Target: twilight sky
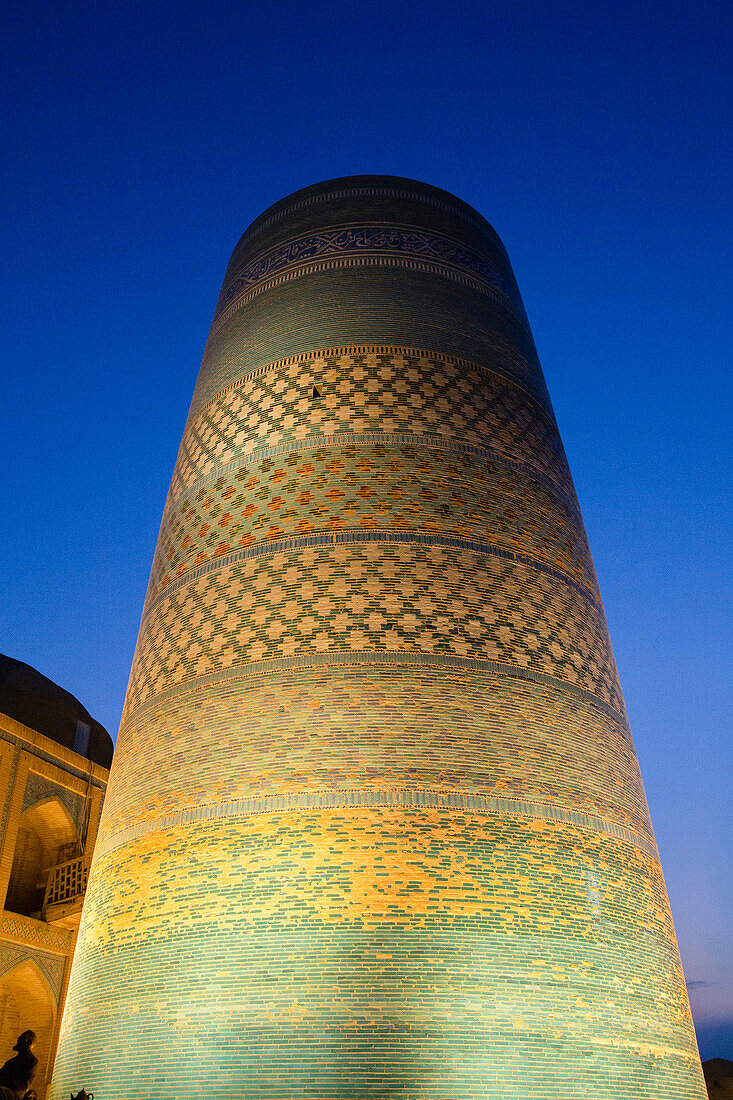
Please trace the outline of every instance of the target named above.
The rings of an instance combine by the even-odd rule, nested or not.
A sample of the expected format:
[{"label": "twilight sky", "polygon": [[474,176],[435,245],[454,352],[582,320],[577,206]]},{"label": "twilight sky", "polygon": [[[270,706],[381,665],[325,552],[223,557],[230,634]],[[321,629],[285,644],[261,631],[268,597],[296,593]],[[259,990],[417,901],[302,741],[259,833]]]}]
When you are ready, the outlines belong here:
[{"label": "twilight sky", "polygon": [[507,247],[529,315],[586,522],[671,899],[703,1058],[733,1055],[733,928],[730,691],[731,391],[729,359],[731,223],[731,25],[722,2],[493,2],[268,0],[112,4],[9,0],[0,29],[3,172],[2,319],[0,650],[33,665],[76,695],[114,736],[120,716],[160,516],[210,320],[229,254],[245,226],[268,205],[299,187],[338,175],[377,172],[417,178],[445,188],[472,204],[493,223]]}]

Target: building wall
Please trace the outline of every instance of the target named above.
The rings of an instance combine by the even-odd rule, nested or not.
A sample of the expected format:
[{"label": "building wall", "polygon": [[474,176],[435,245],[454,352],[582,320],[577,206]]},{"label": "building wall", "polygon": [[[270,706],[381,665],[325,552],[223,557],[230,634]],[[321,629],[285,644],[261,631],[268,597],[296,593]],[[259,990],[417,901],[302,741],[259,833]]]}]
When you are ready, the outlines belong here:
[{"label": "building wall", "polygon": [[34,1087],[43,1099],[50,1079],[79,921],[80,904],[76,902],[51,915],[51,923],[40,916],[43,899],[43,883],[51,866],[77,853],[90,863],[109,771],[0,712],[0,895],[4,901],[0,917],[0,1063],[13,1055],[12,1048],[19,1034],[29,1028],[37,1033],[36,1053],[39,1061]]},{"label": "building wall", "polygon": [[487,223],[457,199],[417,183],[367,177],[308,188],[268,210],[246,233],[227,270],[163,516],[84,916],[52,1095],[59,1098],[80,1078],[106,1100],[181,1100],[206,1093],[235,1098],[482,1098],[702,1100],[704,1088],[666,894],[585,532],[522,303],[503,247]]}]

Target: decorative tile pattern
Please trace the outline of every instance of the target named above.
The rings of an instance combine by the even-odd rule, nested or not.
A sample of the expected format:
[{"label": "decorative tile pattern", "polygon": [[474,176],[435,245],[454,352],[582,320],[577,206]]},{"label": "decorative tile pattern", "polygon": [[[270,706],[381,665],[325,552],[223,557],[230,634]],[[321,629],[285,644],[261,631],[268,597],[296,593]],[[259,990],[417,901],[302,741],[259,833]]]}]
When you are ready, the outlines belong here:
[{"label": "decorative tile pattern", "polygon": [[[350,809],[355,807],[397,809],[452,809],[508,817],[517,816],[543,820],[569,822],[587,831],[607,834],[646,851],[653,857],[659,856],[655,842],[644,835],[605,819],[568,810],[561,806],[493,796],[429,790],[371,790],[341,788],[337,790],[308,791],[301,794],[266,795],[216,803],[208,802],[174,813],[144,820],[115,834],[108,833],[106,842],[101,850],[105,852],[150,833],[159,833],[183,825],[226,818],[239,818],[283,812],[297,813],[333,808]],[[594,897],[598,891],[594,885]]]},{"label": "decorative tile pattern", "polygon": [[[115,757],[126,778],[124,790],[113,789],[107,798],[105,835],[117,842],[117,833],[135,823],[206,803],[277,793],[340,790],[461,792],[571,808],[587,816],[602,817],[653,837],[627,722],[590,696],[569,691],[567,686],[447,665],[444,655],[437,664],[324,664],[264,671],[261,665],[243,666],[157,697],[130,719],[128,735]],[[167,774],[167,787],[150,788],[149,770]],[[190,744],[190,715],[195,712],[200,743]],[[318,723],[318,738],[313,737],[313,721]],[[222,761],[236,761],[236,772]]]},{"label": "decorative tile pattern", "polygon": [[[171,1066],[165,1020],[176,1019],[175,1038],[180,1050],[204,1052],[213,1035],[219,1039],[207,1071],[220,1092],[235,1074],[237,1096],[296,1096],[296,1081],[307,1082],[307,1094],[320,1097],[412,1096],[504,1099],[509,1096],[582,1097],[702,1100],[695,1043],[658,862],[643,851],[556,821],[493,819],[458,811],[349,809],[192,823],[138,840],[97,862],[98,882],[86,910],[73,980],[84,983],[98,1006],[98,1029],[117,1052],[128,1100],[145,1100],[156,1082],[137,1068],[138,1038],[156,1065]],[[80,1045],[74,1053],[77,1073],[94,1084],[99,1078],[99,1048]],[[63,1025],[68,1034],[86,1024],[73,998]],[[196,1084],[179,1078],[174,1095],[194,1097]],[[191,908],[190,890],[203,902]],[[135,967],[119,969],[132,956]]]},{"label": "decorative tile pattern", "polygon": [[[407,434],[417,442],[455,442],[490,449],[495,456],[522,464],[523,468],[550,483],[575,502],[574,490],[554,419],[518,385],[496,372],[505,358],[509,372],[517,371],[516,352],[509,344],[506,349],[492,348],[492,372],[456,358],[412,349],[334,349],[268,364],[232,383],[200,408],[195,407],[186,427],[172,481],[170,499],[261,448],[286,443],[322,443],[337,433]],[[314,386],[321,397],[313,398]]]},{"label": "decorative tile pattern", "polygon": [[66,962],[65,957],[34,950],[29,950],[24,947],[2,943],[0,947],[0,977],[18,965],[27,960],[32,961],[44,975],[55,1000],[58,1003]]},{"label": "decorative tile pattern", "polygon": [[0,977],[26,958],[30,957],[27,949],[21,946],[13,944],[4,943],[0,945]]},{"label": "decorative tile pattern", "polygon": [[149,599],[192,568],[254,542],[353,529],[368,531],[383,528],[406,531],[411,529],[436,536],[487,542],[540,561],[567,574],[597,597],[595,577],[583,528],[562,498],[540,484],[532,484],[520,470],[469,454],[452,457],[438,450],[371,443],[357,447],[326,447],[243,463],[227,476],[217,478],[180,497],[166,510],[154,561]]},{"label": "decorative tile pattern", "polygon": [[41,952],[36,952],[32,957],[46,978],[57,1004],[58,1004],[65,969],[67,962],[66,958],[48,954]]},{"label": "decorative tile pattern", "polygon": [[48,925],[34,919],[25,917],[20,914],[0,912],[0,939],[35,944],[66,955],[72,945],[73,935],[69,930]]},{"label": "decorative tile pattern", "polygon": [[292,278],[309,273],[322,265],[370,263],[384,265],[390,263],[413,264],[447,278],[470,279],[484,292],[495,298],[509,312],[522,318],[523,312],[512,299],[512,286],[501,269],[474,251],[447,237],[414,229],[400,229],[393,226],[365,225],[353,227],[325,230],[313,235],[289,241],[248,262],[235,274],[231,272],[220,297],[214,323],[231,315],[231,309],[251,288],[264,285],[270,287],[278,276]]},{"label": "decorative tile pattern", "polygon": [[369,650],[404,651],[492,660],[534,669],[583,688],[617,709],[623,708],[616,671],[602,613],[577,590],[522,564],[474,552],[407,544],[385,545],[367,543],[306,549],[224,567],[174,591],[147,616],[142,627],[127,693],[126,715],[170,685],[247,662],[297,654]]},{"label": "decorative tile pattern", "polygon": [[84,823],[85,805],[85,799],[74,791],[53,782],[44,776],[34,772],[30,772],[26,784],[23,799],[21,812],[38,802],[51,798],[56,798],[66,807],[72,820],[80,832]]},{"label": "decorative tile pattern", "polygon": [[403,181],[338,181],[298,194],[258,220],[234,253],[210,336],[163,517],[85,906],[51,1097],[60,1100],[80,1081],[106,1100],[187,1100],[205,1091],[234,1100],[704,1100],[705,1092],[662,874],[582,521],[511,270],[492,231],[446,194]]}]

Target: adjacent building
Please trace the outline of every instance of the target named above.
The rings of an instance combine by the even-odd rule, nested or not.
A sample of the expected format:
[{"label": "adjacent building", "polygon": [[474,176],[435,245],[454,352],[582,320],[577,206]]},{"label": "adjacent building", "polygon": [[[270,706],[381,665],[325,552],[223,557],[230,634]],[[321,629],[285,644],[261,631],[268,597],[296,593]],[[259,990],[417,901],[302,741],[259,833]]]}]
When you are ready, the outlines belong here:
[{"label": "adjacent building", "polygon": [[10,1056],[17,1036],[28,1027],[37,1033],[38,1069],[34,1088],[44,1098],[50,1078],[84,895],[112,754],[112,743],[108,734],[70,694],[26,664],[0,654],[0,804],[3,808],[0,829],[0,892],[4,900],[0,920],[0,1063]]}]

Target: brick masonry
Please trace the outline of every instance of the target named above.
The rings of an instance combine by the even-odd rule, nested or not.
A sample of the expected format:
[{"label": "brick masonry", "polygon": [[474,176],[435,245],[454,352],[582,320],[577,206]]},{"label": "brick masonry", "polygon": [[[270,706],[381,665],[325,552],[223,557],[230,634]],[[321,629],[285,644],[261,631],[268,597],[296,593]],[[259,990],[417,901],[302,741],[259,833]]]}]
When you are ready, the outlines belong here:
[{"label": "brick masonry", "polygon": [[516,284],[500,241],[479,215],[450,195],[411,181],[367,176],[315,186],[277,204],[246,231],[227,270],[163,516],[74,964],[52,1094],[59,1099],[82,1085],[106,1100],[171,1100],[202,1095],[275,1100],[387,1097],[427,1100],[703,1099],[705,1092],[668,903],[582,519]]}]

